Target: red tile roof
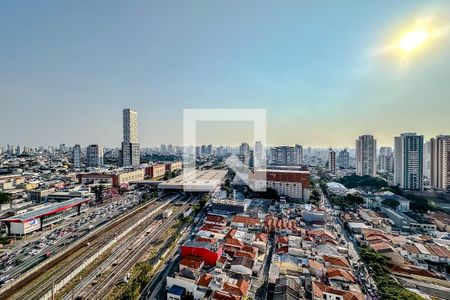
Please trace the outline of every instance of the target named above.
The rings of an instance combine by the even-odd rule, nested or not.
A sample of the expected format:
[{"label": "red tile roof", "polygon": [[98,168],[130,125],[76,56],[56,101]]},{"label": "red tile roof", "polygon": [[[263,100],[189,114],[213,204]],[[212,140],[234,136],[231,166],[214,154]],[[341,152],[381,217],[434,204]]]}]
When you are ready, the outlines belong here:
[{"label": "red tile roof", "polygon": [[355,279],[353,275],[349,272],[342,269],[330,268],[328,268],[326,274],[327,278],[331,279],[335,279],[339,278],[340,279],[344,279],[344,281],[349,281],[347,282],[355,283]]},{"label": "red tile roof", "polygon": [[203,258],[190,255],[183,257],[180,262],[180,265],[182,265],[192,269],[200,269],[203,263],[204,263]]},{"label": "red tile roof", "polygon": [[212,275],[207,273],[203,273],[200,277],[197,283],[200,286],[204,287],[208,287],[213,278],[213,276]]},{"label": "red tile roof", "polygon": [[260,224],[260,221],[257,219],[245,216],[237,215],[236,214],[233,218],[232,223],[242,223],[249,226],[255,226]]},{"label": "red tile roof", "polygon": [[321,282],[315,281],[313,281],[312,286],[312,291],[314,296],[318,298],[323,299],[323,294],[326,293],[342,296],[344,300],[364,300],[364,296],[360,293],[352,291],[347,291],[338,289],[327,285]]},{"label": "red tile roof", "polygon": [[211,299],[216,300],[239,300],[243,297],[235,295],[232,295],[224,291],[216,291],[212,294]]},{"label": "red tile roof", "polygon": [[329,256],[324,255],[323,258],[323,260],[333,266],[344,267],[349,268],[351,267],[350,264],[347,259],[343,257],[339,257]]}]

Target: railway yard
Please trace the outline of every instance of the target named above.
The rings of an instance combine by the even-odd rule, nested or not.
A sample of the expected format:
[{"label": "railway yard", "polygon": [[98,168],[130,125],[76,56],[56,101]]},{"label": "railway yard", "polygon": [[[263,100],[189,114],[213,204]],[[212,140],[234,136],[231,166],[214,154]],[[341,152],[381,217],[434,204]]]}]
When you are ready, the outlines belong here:
[{"label": "railway yard", "polygon": [[[179,194],[162,196],[140,205],[141,193],[134,192],[117,201],[93,209],[78,217],[72,219],[70,223],[52,230],[36,240],[22,246],[11,254],[13,265],[3,274],[10,279],[0,290],[0,299],[105,299],[120,282],[132,280],[132,270],[139,263],[149,263],[149,259],[155,260],[155,256],[149,256],[153,249],[160,245],[162,238],[180,225],[179,217],[201,196]],[[171,215],[163,216],[162,212],[169,208]]]}]

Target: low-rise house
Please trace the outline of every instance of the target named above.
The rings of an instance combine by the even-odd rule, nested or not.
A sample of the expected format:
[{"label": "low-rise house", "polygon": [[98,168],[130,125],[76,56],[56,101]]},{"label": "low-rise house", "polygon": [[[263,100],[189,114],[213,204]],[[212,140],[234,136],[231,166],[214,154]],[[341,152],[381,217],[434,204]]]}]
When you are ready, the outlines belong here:
[{"label": "low-rise house", "polygon": [[312,292],[313,300],[364,300],[363,294],[358,292],[344,290],[330,286],[318,281],[313,281],[312,286]]},{"label": "low-rise house", "polygon": [[236,273],[240,274],[251,275],[252,273],[254,262],[255,261],[250,258],[241,256],[237,257],[236,257],[231,261],[230,266],[230,270]]},{"label": "low-rise house", "polygon": [[235,215],[232,220],[230,226],[236,228],[249,231],[259,231],[262,229],[262,225],[260,221],[258,219],[240,215]]},{"label": "low-rise house", "polygon": [[423,260],[430,261],[436,263],[450,263],[450,251],[448,247],[443,245],[439,245],[435,243],[418,243],[417,242],[413,243],[404,245],[404,250],[406,250],[408,257],[418,260]]}]

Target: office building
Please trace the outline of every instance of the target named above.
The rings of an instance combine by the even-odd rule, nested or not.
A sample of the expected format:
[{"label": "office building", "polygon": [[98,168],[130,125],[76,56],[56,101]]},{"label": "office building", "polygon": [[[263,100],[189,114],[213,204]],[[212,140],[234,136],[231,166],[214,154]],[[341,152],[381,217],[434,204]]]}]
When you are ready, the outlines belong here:
[{"label": "office building", "polygon": [[95,145],[89,145],[87,148],[86,154],[87,160],[87,166],[90,167],[102,167],[103,165],[103,147],[98,145],[93,144]]},{"label": "office building", "polygon": [[331,173],[335,174],[336,172],[336,152],[332,149],[330,148],[328,152],[328,171]]},{"label": "office building", "polygon": [[79,144],[78,144],[73,147],[73,168],[77,169],[81,167],[81,148]]},{"label": "office building", "polygon": [[356,174],[360,176],[376,176],[376,141],[372,135],[361,135],[356,141]]},{"label": "office building", "polygon": [[415,133],[404,133],[394,139],[395,146],[394,163],[394,181],[401,189],[416,190],[423,190],[423,136]]},{"label": "office building", "polygon": [[431,186],[441,189],[450,190],[450,135],[440,135],[435,138],[432,138],[430,143],[431,149],[430,153],[431,155],[430,177],[431,181]]},{"label": "office building", "polygon": [[338,155],[337,162],[337,166],[340,168],[344,169],[348,169],[350,166],[350,155],[347,149],[343,149],[345,150],[340,151]]},{"label": "office building", "polygon": [[140,147],[138,141],[138,136],[137,127],[138,123],[137,116],[137,112],[130,109],[123,109],[123,132],[122,155],[122,163],[124,167],[134,167],[140,165]]}]

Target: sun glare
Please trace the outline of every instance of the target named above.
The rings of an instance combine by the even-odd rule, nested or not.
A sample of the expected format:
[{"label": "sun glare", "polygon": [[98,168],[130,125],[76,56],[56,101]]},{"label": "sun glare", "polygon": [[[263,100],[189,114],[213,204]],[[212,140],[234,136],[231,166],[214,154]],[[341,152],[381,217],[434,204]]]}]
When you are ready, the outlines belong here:
[{"label": "sun glare", "polygon": [[413,31],[415,32],[410,32],[403,36],[400,40],[400,41],[399,45],[401,49],[408,52],[418,47],[424,43],[428,36],[428,32],[426,31]]}]

